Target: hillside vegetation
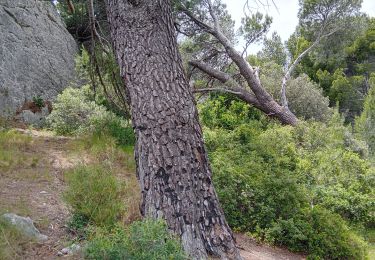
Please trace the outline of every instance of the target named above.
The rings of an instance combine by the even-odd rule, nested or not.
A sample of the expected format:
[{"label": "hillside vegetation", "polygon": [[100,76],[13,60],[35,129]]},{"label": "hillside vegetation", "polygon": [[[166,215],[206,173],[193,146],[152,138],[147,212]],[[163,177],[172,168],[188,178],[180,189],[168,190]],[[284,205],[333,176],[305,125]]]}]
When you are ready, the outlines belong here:
[{"label": "hillside vegetation", "polygon": [[[57,7],[69,31],[82,46],[75,60],[78,81],[72,82],[51,102],[38,96],[31,97],[27,104],[48,110],[48,116],[36,124],[24,125],[19,118],[0,118],[0,216],[9,212],[32,219],[37,229],[49,239],[43,242],[25,236],[21,229],[0,217],[0,259],[55,259],[59,256],[70,259],[141,260],[188,259],[198,255],[217,257],[241,255],[246,260],[307,259],[375,260],[375,19],[361,12],[361,1],[333,0],[299,0],[298,27],[285,43],[276,32],[267,36],[273,18],[258,12],[250,12],[237,32],[233,21],[222,1],[140,1],[129,1],[129,9],[124,9],[132,19],[120,22],[114,6],[98,1],[57,1]],[[249,44],[262,42],[262,49],[256,55],[237,51],[238,43],[243,41]],[[135,38],[126,37],[133,25],[136,36],[158,23],[158,30]],[[118,26],[109,26],[107,14],[116,22]],[[180,35],[176,43],[173,25]],[[135,17],[138,11],[144,15],[143,19]],[[115,38],[112,47],[110,34]]]}]

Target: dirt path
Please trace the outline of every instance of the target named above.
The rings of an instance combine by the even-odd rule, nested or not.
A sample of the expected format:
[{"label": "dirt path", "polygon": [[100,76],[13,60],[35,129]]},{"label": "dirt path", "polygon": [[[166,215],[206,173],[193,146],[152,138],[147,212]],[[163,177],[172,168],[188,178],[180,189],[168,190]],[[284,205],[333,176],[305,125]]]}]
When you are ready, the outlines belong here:
[{"label": "dirt path", "polygon": [[238,248],[241,250],[241,254],[244,260],[301,260],[306,258],[301,255],[293,253],[285,249],[274,247],[269,246],[262,244],[257,243],[255,240],[243,234],[237,234],[235,235]]},{"label": "dirt path", "polygon": [[[70,139],[49,136],[39,132],[34,131],[26,133],[33,135],[33,141],[27,150],[22,152],[33,161],[30,165],[19,164],[20,166],[5,174],[1,174],[0,188],[0,206],[7,211],[30,217],[41,232],[49,237],[48,241],[42,244],[33,244],[26,249],[19,257],[21,259],[57,259],[57,252],[65,246],[71,238],[66,229],[65,225],[69,215],[68,210],[61,197],[64,188],[63,175],[64,170],[75,165],[79,160],[69,157],[67,150],[67,144]],[[25,134],[25,131],[19,130]]]},{"label": "dirt path", "polygon": [[[66,222],[69,217],[69,213],[67,208],[62,199],[62,193],[64,189],[63,171],[81,162],[85,156],[76,157],[72,157],[69,145],[70,139],[63,137],[55,137],[50,134],[43,132],[24,130],[18,130],[24,134],[31,135],[33,139],[32,145],[24,152],[26,157],[35,158],[31,165],[23,165],[12,171],[6,174],[0,173],[0,207],[7,209],[7,211],[21,215],[31,217],[40,231],[49,237],[47,242],[40,244],[33,244],[26,249],[19,257],[21,259],[58,259],[57,253],[63,248],[69,245],[69,241],[74,239],[67,231],[66,226]],[[291,253],[287,250],[259,244],[252,239],[242,234],[236,234],[238,246],[241,250],[241,254],[245,260],[297,260],[304,259],[303,256]],[[75,259],[81,258],[76,255]],[[61,258],[68,259],[66,256]]]}]

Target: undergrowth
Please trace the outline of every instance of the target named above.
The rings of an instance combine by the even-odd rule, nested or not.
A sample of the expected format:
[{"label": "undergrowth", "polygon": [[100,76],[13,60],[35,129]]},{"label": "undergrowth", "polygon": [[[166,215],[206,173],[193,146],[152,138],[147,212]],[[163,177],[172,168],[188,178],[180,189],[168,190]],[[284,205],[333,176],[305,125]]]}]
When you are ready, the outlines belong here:
[{"label": "undergrowth", "polygon": [[111,137],[93,135],[93,136],[72,141],[73,147],[79,147],[79,151],[86,151],[95,160],[95,164],[86,165],[82,164],[66,172],[65,177],[67,188],[64,197],[72,212],[72,216],[68,223],[69,230],[74,233],[78,240],[87,240],[88,245],[85,250],[85,259],[132,259],[136,260],[169,259],[187,259],[184,254],[179,241],[169,233],[165,223],[160,220],[156,221],[150,220],[138,221],[140,217],[139,208],[139,188],[133,171],[129,174],[124,174],[124,169],[132,168],[132,165],[122,165],[124,158],[134,151],[131,147],[118,147]]},{"label": "undergrowth", "polygon": [[7,171],[13,167],[22,164],[29,163],[33,163],[28,161],[30,158],[25,157],[23,151],[29,148],[32,142],[32,138],[29,136],[21,134],[14,130],[0,130],[0,171]]},{"label": "undergrowth", "polygon": [[98,228],[93,232],[88,245],[86,249],[85,256],[88,259],[95,259],[99,260],[103,259],[114,260],[118,259],[137,260],[151,260],[168,259],[179,260],[188,259],[184,253],[179,241],[169,233],[165,222],[161,220],[156,220],[144,219],[146,220],[133,222],[130,226],[127,227],[119,225],[110,230]]},{"label": "undergrowth", "polygon": [[121,198],[124,188],[122,184],[115,177],[112,172],[101,165],[92,165],[88,166],[80,166],[66,173],[65,175],[68,187],[64,194],[64,198],[71,208],[72,208],[73,214],[79,215],[87,219],[94,224],[99,226],[108,225],[113,225],[121,215],[124,209]]},{"label": "undergrowth", "polygon": [[[375,169],[366,157],[368,154],[366,145],[360,140],[355,139],[348,128],[343,125],[340,115],[336,112],[328,123],[301,121],[297,127],[284,126],[264,118],[256,118],[259,112],[237,101],[231,99],[223,101],[219,100],[213,104],[206,103],[201,106],[202,120],[207,127],[204,128],[205,139],[213,169],[213,181],[229,225],[235,230],[248,233],[260,240],[279,246],[284,246],[294,251],[307,253],[313,259],[367,259],[367,245],[357,231],[358,227],[373,229],[374,217],[372,210],[373,205],[373,186]],[[209,112],[216,111],[217,115]]]}]

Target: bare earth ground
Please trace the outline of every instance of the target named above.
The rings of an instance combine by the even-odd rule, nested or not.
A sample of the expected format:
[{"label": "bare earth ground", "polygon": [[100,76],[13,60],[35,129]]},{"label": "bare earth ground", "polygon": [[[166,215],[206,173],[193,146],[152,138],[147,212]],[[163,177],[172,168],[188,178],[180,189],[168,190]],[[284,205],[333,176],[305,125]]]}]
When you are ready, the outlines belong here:
[{"label": "bare earth ground", "polygon": [[48,241],[42,244],[33,243],[22,255],[18,255],[20,259],[56,259],[57,252],[67,245],[71,237],[66,231],[65,224],[69,216],[68,209],[62,201],[61,196],[64,187],[63,182],[63,171],[77,163],[79,161],[72,159],[68,159],[66,145],[69,139],[60,137],[42,136],[44,134],[32,131],[33,142],[29,149],[24,152],[27,157],[31,157],[35,162],[29,166],[22,165],[17,169],[5,174],[1,174],[0,185],[0,208],[24,216],[29,216],[41,232],[49,237]]},{"label": "bare earth ground", "polygon": [[[15,170],[5,173],[0,173],[0,209],[4,212],[12,212],[24,216],[28,216],[32,218],[36,226],[41,232],[49,237],[48,241],[42,244],[34,243],[26,247],[25,252],[18,256],[19,259],[58,259],[57,253],[63,248],[69,245],[74,238],[67,230],[66,226],[66,222],[69,217],[69,213],[67,208],[62,199],[62,193],[64,189],[64,183],[63,172],[81,162],[88,162],[86,156],[81,154],[72,156],[69,145],[70,139],[62,137],[56,137],[44,132],[24,130],[18,130],[25,134],[31,135],[33,139],[32,145],[24,152],[26,156],[32,158],[31,164],[22,164]],[[290,260],[298,260],[305,258],[300,255],[294,254],[284,249],[276,248],[260,244],[243,234],[236,234],[238,246],[241,250],[241,254],[245,260],[271,260],[275,259]],[[66,259],[81,259],[80,255],[72,257],[60,257]]]},{"label": "bare earth ground", "polygon": [[270,246],[257,243],[255,240],[250,237],[243,234],[235,234],[237,245],[241,252],[242,257],[246,260],[300,260],[305,259],[305,257],[291,252],[285,249]]}]

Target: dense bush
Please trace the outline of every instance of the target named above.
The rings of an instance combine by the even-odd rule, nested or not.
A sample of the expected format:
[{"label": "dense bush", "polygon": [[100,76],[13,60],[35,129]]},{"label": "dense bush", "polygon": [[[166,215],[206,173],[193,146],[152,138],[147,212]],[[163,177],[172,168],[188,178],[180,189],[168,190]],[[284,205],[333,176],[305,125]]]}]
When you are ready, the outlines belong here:
[{"label": "dense bush", "polygon": [[142,221],[133,222],[127,230],[122,226],[118,225],[113,229],[109,231],[104,229],[96,229],[93,234],[91,239],[85,251],[85,255],[87,259],[110,259],[147,260],[172,259],[176,260],[183,259],[187,259],[178,240],[175,239],[168,231],[165,222],[160,220],[156,221],[147,219]]},{"label": "dense bush", "polygon": [[361,116],[357,118],[355,124],[357,133],[368,143],[371,153],[375,158],[375,73],[373,73],[370,79],[371,88],[364,102],[364,108]]},{"label": "dense bush", "polygon": [[218,95],[212,94],[210,98],[203,103],[199,105],[200,118],[204,126],[212,128],[216,128],[233,129],[239,125],[245,123],[254,122],[253,118],[254,119],[259,120],[263,119],[260,112],[251,108],[249,105],[243,102],[239,101],[233,97],[228,95]]},{"label": "dense bush", "polygon": [[[204,127],[205,139],[213,169],[213,180],[220,200],[228,221],[232,228],[242,231],[246,231],[259,238],[275,244],[286,246],[294,250],[307,252],[313,256],[331,259],[360,259],[364,257],[365,247],[363,241],[355,235],[346,222],[354,226],[373,227],[374,217],[371,210],[374,205],[373,199],[374,169],[366,158],[366,145],[354,138],[349,129],[342,124],[343,121],[336,112],[328,123],[311,122],[302,122],[296,127],[282,126],[272,121],[244,119],[237,124],[233,120],[229,129],[215,128],[232,116],[221,117],[220,112],[218,117],[209,119],[203,117],[211,128]],[[211,105],[224,106],[220,100],[208,103]],[[204,107],[208,111],[221,111],[221,107],[208,109]],[[230,109],[224,113],[230,113]]]},{"label": "dense bush", "polygon": [[334,73],[332,77],[332,84],[329,95],[331,103],[337,102],[339,105],[340,112],[344,114],[347,122],[353,123],[355,117],[359,115],[362,111],[364,96],[365,96],[364,85],[366,85],[366,77],[361,75],[349,77],[347,77],[343,69],[337,69]]},{"label": "dense bush", "polygon": [[334,214],[323,208],[315,207],[312,210],[306,209],[298,215],[288,219],[280,219],[271,226],[266,232],[266,240],[276,244],[288,246],[292,250],[309,252],[309,259],[365,259],[367,254],[365,241],[352,232],[351,232],[345,222],[340,216]]},{"label": "dense bush", "polygon": [[68,88],[63,91],[57,98],[53,105],[53,109],[52,113],[48,116],[47,121],[49,125],[57,134],[68,135],[74,134],[81,131],[88,126],[89,118],[95,111],[100,109],[94,102],[89,100],[88,96],[89,90],[88,86],[85,86],[80,89],[78,88]]},{"label": "dense bush", "polygon": [[72,210],[72,213],[79,219],[83,219],[90,223],[100,226],[108,226],[115,224],[123,211],[123,203],[121,197],[123,191],[120,183],[116,179],[110,171],[99,165],[94,165],[90,166],[80,166],[65,174],[68,187],[64,194],[64,198]]},{"label": "dense bush", "polygon": [[[113,137],[95,135],[74,140],[73,145],[80,151],[84,151],[97,160],[101,161],[101,164],[86,166],[79,166],[66,173],[67,190],[63,193],[65,200],[70,207],[73,214],[67,224],[69,229],[80,239],[84,239],[88,242],[84,250],[86,259],[132,259],[136,260],[161,259],[187,259],[184,254],[180,243],[168,232],[166,224],[162,221],[145,220],[141,222],[135,220],[140,219],[139,208],[139,198],[140,192],[134,174],[124,174],[126,182],[121,182],[117,176],[123,169],[124,157],[125,152],[114,144]],[[134,222],[128,226],[123,224]]]},{"label": "dense bush", "polygon": [[77,135],[91,133],[101,134],[106,133],[116,138],[119,145],[130,145],[134,144],[135,139],[133,131],[130,125],[112,112],[108,111],[104,106],[99,105],[94,101],[92,92],[90,91],[89,86],[84,86],[81,88],[67,88],[58,96],[56,101],[53,105],[53,110],[46,120],[52,130],[61,135]]}]

